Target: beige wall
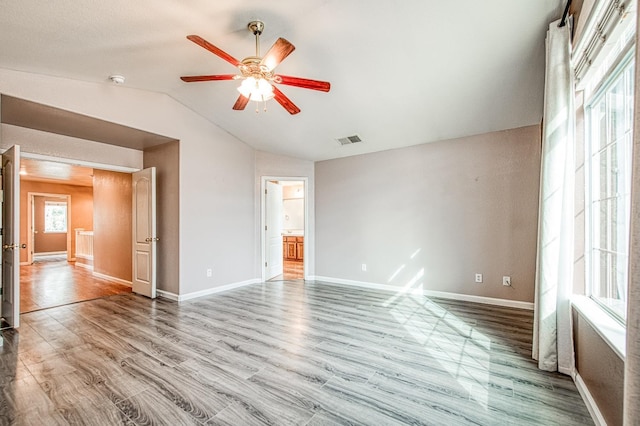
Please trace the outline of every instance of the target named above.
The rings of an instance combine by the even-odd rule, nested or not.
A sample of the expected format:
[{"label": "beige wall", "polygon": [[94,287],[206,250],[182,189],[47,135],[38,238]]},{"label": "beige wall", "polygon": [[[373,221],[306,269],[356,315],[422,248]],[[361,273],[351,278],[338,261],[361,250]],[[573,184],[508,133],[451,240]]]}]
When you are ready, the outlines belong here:
[{"label": "beige wall", "polygon": [[20,145],[22,155],[35,154],[43,155],[86,162],[133,169],[139,169],[142,165],[142,152],[137,150],[61,135],[5,124],[0,124],[0,130],[2,137],[0,141],[0,148],[4,150],[14,145]]},{"label": "beige wall", "polygon": [[575,365],[577,370],[608,425],[622,425],[623,412],[624,362],[601,337],[590,324],[581,314],[573,310],[573,333],[575,352]]},{"label": "beige wall", "polygon": [[[70,185],[66,185],[41,182],[28,181],[21,179],[20,185],[21,199],[20,213],[21,243],[27,244],[27,249],[20,251],[21,262],[27,262],[28,250],[32,250],[31,243],[28,237],[28,220],[27,216],[28,196],[29,192],[54,194],[71,195],[71,216],[69,227],[71,231],[76,228],[81,228],[89,230],[93,229],[93,189],[90,187]],[[71,256],[75,257],[75,236],[72,231],[71,238]]]},{"label": "beige wall", "polygon": [[94,170],[93,188],[94,196],[94,272],[127,281],[131,281],[132,273],[132,207],[131,174],[99,170]]},{"label": "beige wall", "polygon": [[179,142],[171,142],[144,151],[144,168],[156,167],[156,183],[157,235],[160,239],[157,245],[157,289],[167,291],[177,294],[180,294],[179,281],[179,268],[178,255],[175,249],[179,244],[179,197],[180,193],[179,184]]},{"label": "beige wall", "polygon": [[[316,237],[316,276],[403,287],[414,278],[424,275],[416,282],[428,290],[529,302],[533,302],[536,252],[540,157],[540,125],[521,128],[370,154],[318,162],[315,167]],[[502,285],[502,275],[511,276],[513,285],[509,288]],[[484,282],[480,284],[474,282],[474,273],[484,273]],[[361,264],[367,264],[367,272],[361,270]]]}]

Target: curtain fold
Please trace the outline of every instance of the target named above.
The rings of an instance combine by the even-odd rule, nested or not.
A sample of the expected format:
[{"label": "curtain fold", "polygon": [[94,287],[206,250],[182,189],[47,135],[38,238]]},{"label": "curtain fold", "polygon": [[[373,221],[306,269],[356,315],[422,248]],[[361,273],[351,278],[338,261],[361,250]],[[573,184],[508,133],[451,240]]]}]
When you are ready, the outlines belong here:
[{"label": "curtain fold", "polygon": [[559,20],[549,25],[546,42],[546,59],[544,113],[542,135],[542,144],[536,273],[534,320],[533,358],[537,360],[540,369],[572,374],[574,366],[570,303],[573,283],[575,167],[575,149],[574,130],[575,124],[573,71],[571,65],[571,32],[569,24],[559,28]]},{"label": "curtain fold", "polygon": [[[624,391],[624,425],[637,424],[640,420],[640,285],[640,67],[638,51],[636,50],[635,67],[634,120],[632,181],[631,192],[631,213],[629,259],[628,289],[627,304],[625,376]],[[636,32],[636,49],[640,42],[640,32]]]}]

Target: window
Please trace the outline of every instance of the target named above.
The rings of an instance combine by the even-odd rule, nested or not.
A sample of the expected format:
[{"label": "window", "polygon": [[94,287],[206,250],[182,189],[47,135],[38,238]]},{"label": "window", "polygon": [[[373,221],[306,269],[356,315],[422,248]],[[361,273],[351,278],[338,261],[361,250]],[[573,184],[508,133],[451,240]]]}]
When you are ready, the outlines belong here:
[{"label": "window", "polygon": [[45,233],[67,233],[67,206],[66,202],[61,202],[45,201],[44,211]]},{"label": "window", "polygon": [[588,140],[586,145],[587,187],[587,233],[588,279],[591,297],[621,321],[625,322],[628,273],[628,254],[630,223],[631,162],[632,158],[634,58],[631,50],[617,67],[604,77],[600,90],[595,93],[588,104],[585,117],[588,125]]}]

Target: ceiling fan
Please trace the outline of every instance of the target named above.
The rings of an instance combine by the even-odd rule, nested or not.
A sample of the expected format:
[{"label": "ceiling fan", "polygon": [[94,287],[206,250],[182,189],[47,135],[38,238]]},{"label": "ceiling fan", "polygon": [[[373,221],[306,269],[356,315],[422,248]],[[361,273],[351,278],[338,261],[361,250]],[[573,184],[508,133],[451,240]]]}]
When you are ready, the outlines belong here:
[{"label": "ceiling fan", "polygon": [[256,39],[256,55],[247,57],[240,61],[197,35],[188,35],[188,39],[238,68],[241,75],[233,74],[189,76],[179,77],[186,82],[218,81],[225,80],[243,80],[239,88],[240,95],[233,106],[233,110],[244,110],[249,101],[265,102],[265,112],[266,110],[266,101],[273,98],[291,114],[297,114],[301,110],[273,84],[281,84],[326,92],[330,91],[330,83],[328,82],[275,74],[274,70],[296,47],[284,38],[279,38],[264,56],[260,58],[260,49],[259,38],[265,26],[262,21],[257,20],[249,22],[248,28],[254,35]]}]

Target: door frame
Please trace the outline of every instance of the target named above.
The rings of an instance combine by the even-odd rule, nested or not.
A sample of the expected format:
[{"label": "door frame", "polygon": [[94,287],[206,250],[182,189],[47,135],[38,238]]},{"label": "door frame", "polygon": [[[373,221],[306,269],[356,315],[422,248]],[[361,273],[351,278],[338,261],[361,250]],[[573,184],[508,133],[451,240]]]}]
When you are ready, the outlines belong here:
[{"label": "door frame", "polygon": [[38,196],[65,199],[67,204],[67,231],[66,233],[67,261],[71,261],[74,260],[71,255],[72,254],[71,239],[72,232],[71,223],[71,211],[72,207],[70,194],[41,193],[39,192],[27,192],[27,231],[28,241],[27,250],[28,250],[26,263],[21,262],[21,265],[29,265],[33,264],[33,257],[35,245],[34,243],[35,235],[33,227],[34,223],[34,218],[35,212],[33,208],[34,204],[34,197]]},{"label": "door frame", "polygon": [[304,218],[304,241],[303,276],[306,281],[308,278],[308,262],[309,226],[309,202],[308,198],[309,190],[309,177],[279,176],[261,176],[260,201],[261,210],[260,229],[260,235],[261,257],[260,270],[261,282],[265,282],[266,274],[266,269],[264,265],[266,261],[266,246],[267,242],[265,229],[266,223],[266,212],[265,193],[267,181],[299,181],[303,182]]},{"label": "door frame", "polygon": [[[141,168],[137,168],[100,163],[54,156],[38,154],[21,151],[20,154],[20,158],[25,158],[45,161],[49,161],[67,164],[72,164],[97,169],[120,172],[127,173],[132,173],[143,169]],[[15,322],[19,325],[20,314],[18,312],[18,316]],[[2,152],[6,152],[5,148]],[[20,202],[20,197],[18,197],[18,198]],[[17,265],[18,269],[19,265]]]}]

